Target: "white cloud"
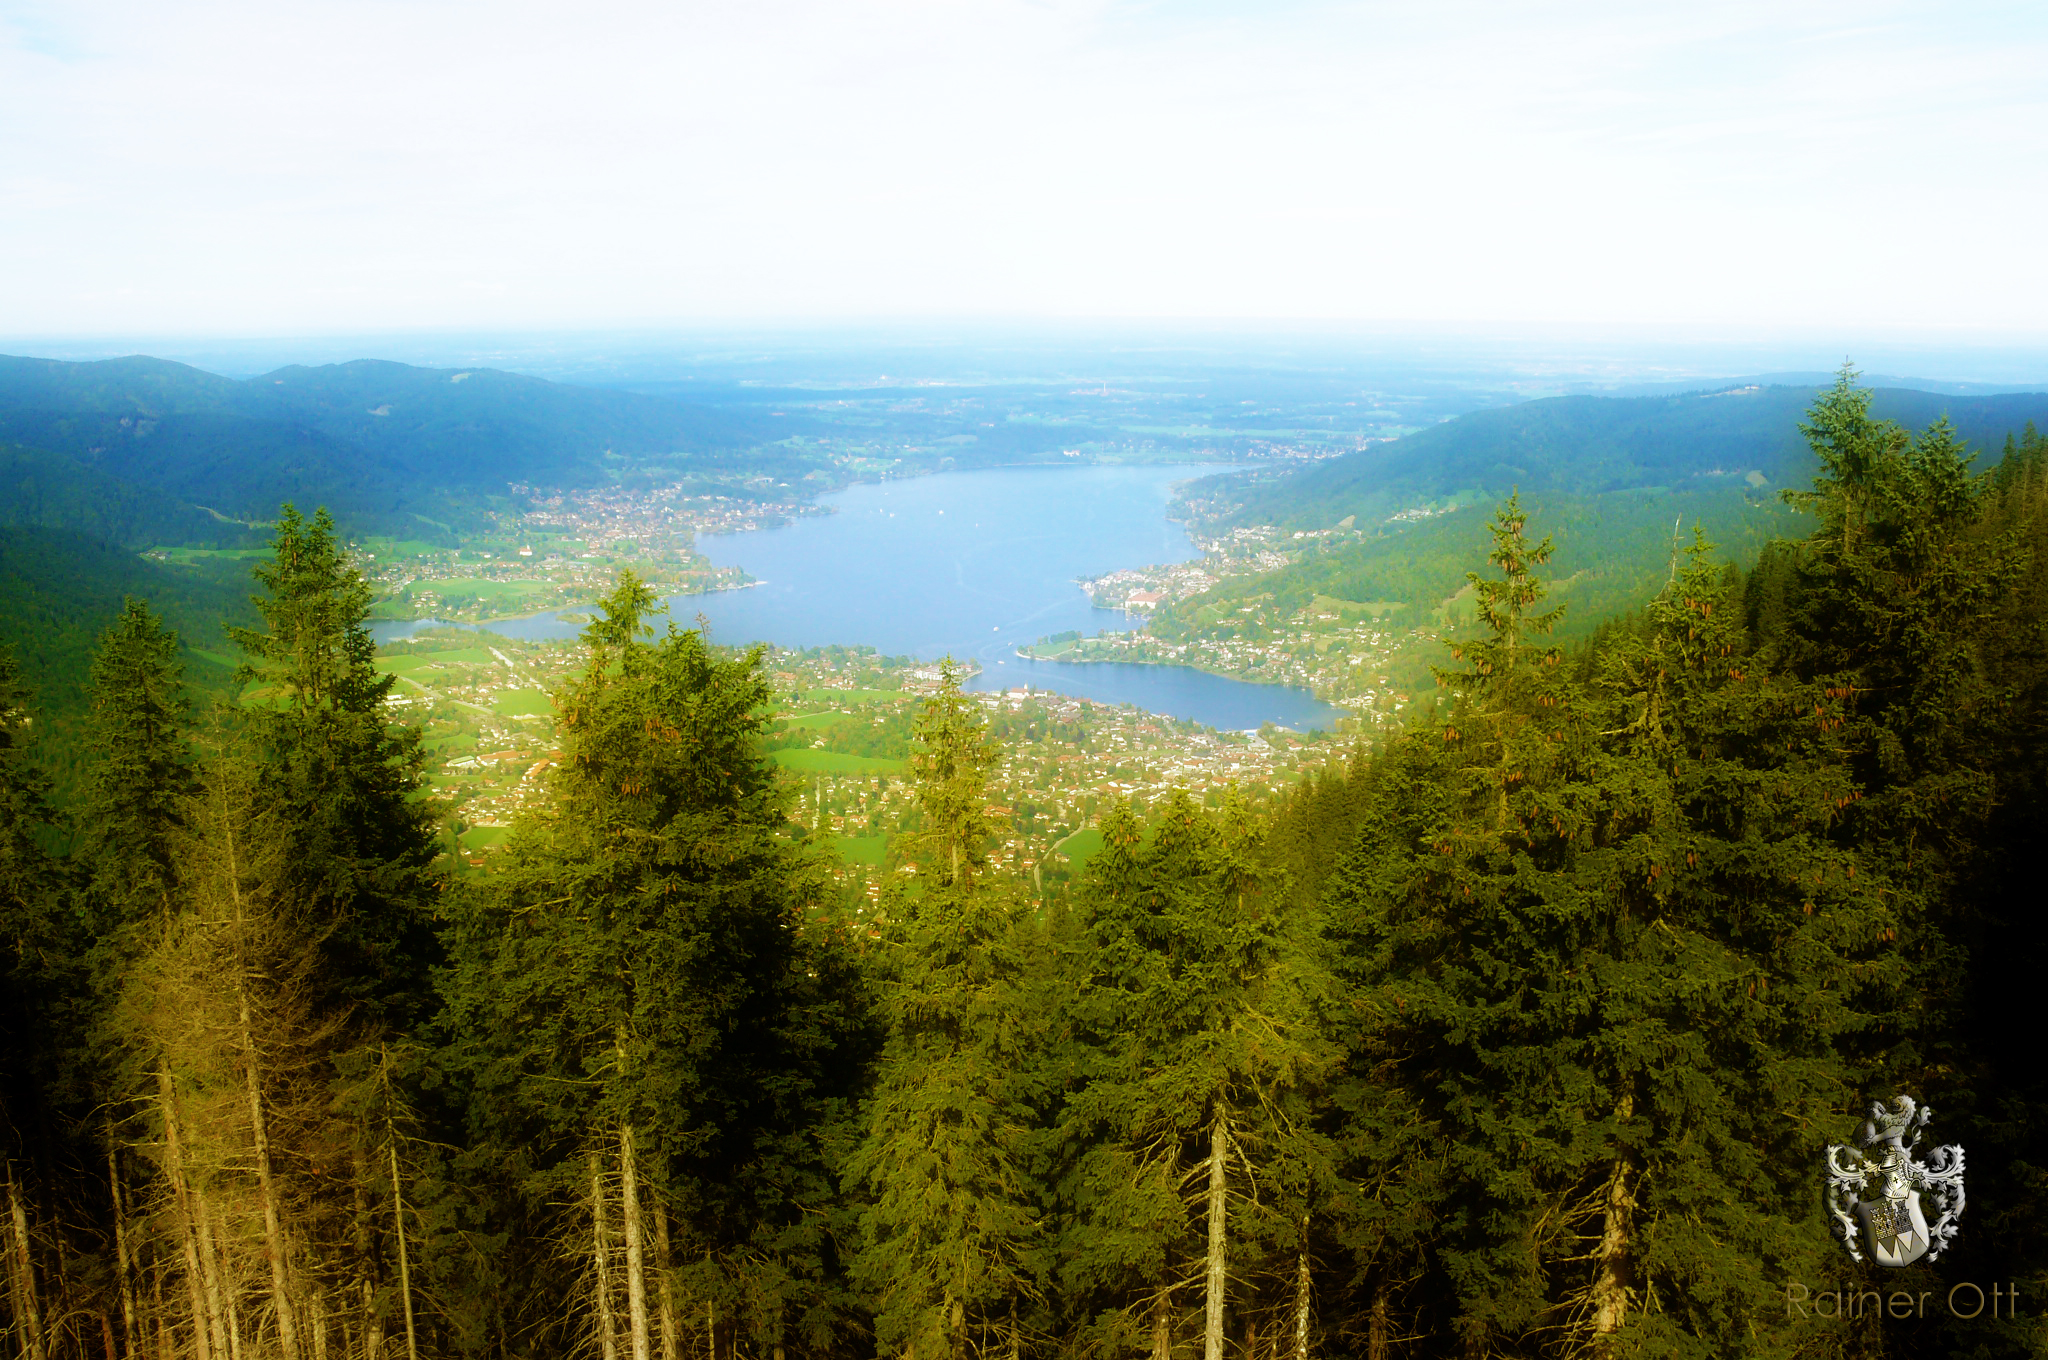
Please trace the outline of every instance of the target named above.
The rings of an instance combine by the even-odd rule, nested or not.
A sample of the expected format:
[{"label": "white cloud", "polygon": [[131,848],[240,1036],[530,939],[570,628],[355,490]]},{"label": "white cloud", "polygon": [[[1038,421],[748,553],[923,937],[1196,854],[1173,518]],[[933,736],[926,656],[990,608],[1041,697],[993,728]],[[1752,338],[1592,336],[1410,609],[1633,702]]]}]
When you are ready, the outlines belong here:
[{"label": "white cloud", "polygon": [[2030,237],[2047,201],[2043,22],[2023,7],[1784,4],[1215,4],[889,0],[562,4],[187,0],[171,5],[109,2],[0,7],[0,331],[275,331],[367,326],[664,323],[726,318],[939,315],[1337,317],[1395,319],[2017,327],[2038,330],[2048,271]]}]

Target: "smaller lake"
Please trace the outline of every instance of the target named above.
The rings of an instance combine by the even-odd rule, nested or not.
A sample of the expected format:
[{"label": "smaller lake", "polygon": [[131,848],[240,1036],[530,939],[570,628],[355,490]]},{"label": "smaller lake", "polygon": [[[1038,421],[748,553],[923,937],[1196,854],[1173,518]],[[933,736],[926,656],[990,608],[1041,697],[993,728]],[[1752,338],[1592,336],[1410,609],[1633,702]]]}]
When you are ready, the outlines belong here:
[{"label": "smaller lake", "polygon": [[[671,597],[671,616],[686,623],[701,614],[720,643],[768,642],[790,648],[837,644],[871,645],[886,655],[972,659],[983,667],[968,688],[989,691],[1025,685],[1241,731],[1268,722],[1295,730],[1325,728],[1348,713],[1296,687],[1247,683],[1177,666],[1026,661],[1014,649],[1069,629],[1091,633],[1133,626],[1120,612],[1095,609],[1076,579],[1149,564],[1191,560],[1199,555],[1181,527],[1165,517],[1175,483],[1222,470],[1204,465],[1003,468],[857,485],[822,500],[836,512],[748,533],[700,536],[697,548],[719,566],[741,566],[761,584],[738,591]],[[489,630],[531,641],[575,637],[584,625],[558,618],[571,610],[490,622]],[[380,641],[402,636],[432,622],[375,624]]]}]

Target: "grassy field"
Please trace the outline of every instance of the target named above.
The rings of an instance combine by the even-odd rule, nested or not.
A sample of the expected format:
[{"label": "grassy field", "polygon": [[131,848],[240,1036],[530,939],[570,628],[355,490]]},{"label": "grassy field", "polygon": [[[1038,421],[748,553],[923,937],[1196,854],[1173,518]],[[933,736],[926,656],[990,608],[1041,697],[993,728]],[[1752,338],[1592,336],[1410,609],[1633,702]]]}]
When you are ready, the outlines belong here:
[{"label": "grassy field", "polygon": [[430,652],[381,656],[377,658],[377,664],[396,673],[404,673],[408,670],[424,666],[448,665],[497,666],[502,664],[489,650],[477,647],[456,647]]},{"label": "grassy field", "polygon": [[779,750],[771,753],[772,760],[786,769],[804,774],[868,774],[899,773],[908,767],[906,761],[851,755],[828,751],[805,748]]},{"label": "grassy field", "polygon": [[808,702],[823,705],[853,705],[879,703],[897,703],[916,696],[901,691],[888,691],[865,689],[828,689],[807,690],[805,697]]},{"label": "grassy field", "polygon": [[409,595],[428,589],[443,599],[463,598],[495,602],[553,591],[553,584],[542,580],[523,578],[505,580],[481,578],[450,578],[417,582],[406,591]]},{"label": "grassy field", "polygon": [[1320,594],[1312,596],[1311,607],[1315,612],[1331,614],[1344,621],[1360,617],[1381,617],[1402,607],[1401,602],[1385,601],[1357,602]]},{"label": "grassy field", "polygon": [[472,827],[461,834],[460,843],[465,850],[478,851],[497,847],[503,843],[509,831],[508,827]]},{"label": "grassy field", "polygon": [[386,537],[372,536],[361,540],[360,546],[366,551],[378,557],[417,556],[447,551],[446,549],[422,540],[397,540]]},{"label": "grassy field", "polygon": [[828,727],[851,714],[840,711],[826,712],[784,716],[783,720],[788,726],[796,728],[823,728]]},{"label": "grassy field", "polygon": [[1054,845],[1054,850],[1067,856],[1071,862],[1074,873],[1078,876],[1085,868],[1088,861],[1103,848],[1102,831],[1092,827],[1078,830]]},{"label": "grassy field", "polygon": [[202,559],[223,559],[242,560],[272,557],[272,551],[269,547],[234,549],[207,549],[180,547],[157,547],[148,551],[155,554],[165,554],[171,562],[187,563]]},{"label": "grassy field", "polygon": [[841,835],[834,837],[836,851],[846,862],[878,867],[883,863],[888,839],[884,836],[850,837]]},{"label": "grassy field", "polygon": [[543,716],[552,713],[552,705],[545,691],[537,689],[508,690],[497,695],[493,703],[493,711],[503,717]]}]

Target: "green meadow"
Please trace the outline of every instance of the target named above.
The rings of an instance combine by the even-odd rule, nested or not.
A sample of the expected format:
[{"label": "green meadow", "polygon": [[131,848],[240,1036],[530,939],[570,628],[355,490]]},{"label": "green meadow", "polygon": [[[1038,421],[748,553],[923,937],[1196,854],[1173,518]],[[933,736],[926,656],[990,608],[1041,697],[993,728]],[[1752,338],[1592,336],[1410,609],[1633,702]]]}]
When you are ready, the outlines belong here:
[{"label": "green meadow", "polygon": [[770,758],[785,769],[804,774],[868,774],[899,773],[907,767],[904,760],[858,756],[823,750],[800,748],[773,751]]}]

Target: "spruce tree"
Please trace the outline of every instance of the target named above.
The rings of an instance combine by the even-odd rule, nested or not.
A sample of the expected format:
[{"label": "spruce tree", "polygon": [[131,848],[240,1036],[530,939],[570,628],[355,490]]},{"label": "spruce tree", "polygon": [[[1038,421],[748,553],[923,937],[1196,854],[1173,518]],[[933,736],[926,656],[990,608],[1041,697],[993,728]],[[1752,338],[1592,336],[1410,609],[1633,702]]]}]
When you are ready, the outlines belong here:
[{"label": "spruce tree", "polygon": [[1141,1349],[1167,1360],[1192,1322],[1208,1360],[1220,1355],[1231,1320],[1250,1303],[1246,1280],[1275,1224],[1235,1208],[1287,1187],[1298,1202],[1309,1197],[1316,1167],[1328,1163],[1298,1107],[1301,1094],[1319,1080],[1329,1058],[1313,1023],[1323,976],[1308,919],[1294,915],[1286,885],[1265,875],[1256,831],[1241,803],[1211,817],[1180,792],[1170,796],[1149,839],[1129,805],[1116,806],[1103,820],[1104,849],[1091,861],[1082,904],[1089,931],[1088,978],[1074,1011],[1088,1046],[1078,1088],[1066,1102],[1062,1133],[1071,1161],[1062,1278],[1092,1345]]},{"label": "spruce tree", "polygon": [[[579,1205],[566,1228],[580,1242],[581,1282],[511,1300],[501,1328],[537,1327],[563,1345],[589,1343],[606,1353],[672,1355],[688,1331],[719,1354],[824,1338],[840,1325],[820,1131],[856,1076],[862,1009],[832,923],[812,917],[823,898],[813,860],[784,833],[789,797],[759,745],[769,695],[756,652],[722,657],[696,632],[673,627],[651,641],[652,592],[625,572],[585,634],[588,668],[557,698],[564,742],[548,805],[514,831],[501,872],[458,899],[450,969],[441,988],[476,1130],[527,1206],[501,1212],[524,1216],[549,1203]],[[530,1258],[522,1269],[544,1278],[556,1273]],[[567,1302],[574,1330],[560,1333]]]},{"label": "spruce tree", "polygon": [[42,1356],[47,1342],[45,1329],[61,1314],[62,1278],[45,1246],[50,1195],[63,1161],[59,1133],[76,1035],[77,955],[81,942],[69,908],[70,875],[49,850],[59,824],[49,800],[50,779],[34,761],[31,697],[19,674],[11,647],[0,643],[0,1196],[4,1196],[7,1304],[12,1330],[22,1355]]},{"label": "spruce tree", "polygon": [[81,856],[88,874],[100,993],[112,997],[122,966],[144,942],[140,936],[169,910],[177,881],[175,839],[183,824],[184,802],[195,791],[189,705],[185,694],[177,640],[145,602],[128,599],[121,615],[103,636],[92,666],[91,726],[95,759],[82,816]]},{"label": "spruce tree", "polygon": [[962,695],[951,662],[943,665],[941,690],[926,701],[915,725],[912,768],[923,825],[909,853],[915,873],[913,892],[892,894],[880,1001],[887,1034],[866,1112],[866,1134],[848,1170],[867,1198],[854,1279],[868,1289],[882,1351],[931,1360],[997,1351],[1014,1358],[1020,1348],[1019,1313],[1036,1291],[1029,1264],[1040,1229],[1023,1175],[1033,1125],[1029,1083],[1038,1063],[1021,983],[1025,956],[1014,884],[989,882],[985,853],[996,826],[987,808],[986,774],[998,759],[979,709]]},{"label": "spruce tree", "polygon": [[[1382,1234],[1376,1246],[1426,1254],[1442,1283],[1407,1301],[1415,1314],[1442,1309],[1467,1347],[1613,1355],[1639,1345],[1667,1354],[1765,1353],[1794,1343],[1761,1319],[1785,1270],[1823,1276],[1831,1267],[1824,1223],[1793,1191],[1810,1177],[1828,1110],[1860,1073],[1855,1054],[1897,996],[1896,922],[1882,881],[1827,837],[1854,790],[1803,689],[1782,685],[1750,661],[1731,586],[1699,559],[1651,609],[1646,629],[1611,642],[1591,688],[1576,682],[1559,654],[1528,642],[1527,620],[1544,593],[1513,502],[1494,522],[1496,581],[1487,635],[1461,648],[1470,666],[1445,675],[1462,697],[1440,730],[1411,732],[1390,764],[1377,811],[1338,877],[1332,907],[1347,972],[1361,990],[1351,1080],[1412,1108],[1443,1153],[1413,1178],[1434,1215],[1425,1240]],[[1361,1180],[1400,1180],[1399,1165],[1360,1147]]]},{"label": "spruce tree", "polygon": [[1797,1333],[1759,1325],[1787,1279],[1840,1277],[1843,1263],[1804,1190],[1848,1091],[1870,1088],[1909,990],[1896,888],[1877,863],[1834,840],[1841,816],[1859,797],[1837,728],[1826,718],[1825,690],[1772,672],[1749,651],[1736,582],[1711,564],[1708,544],[1697,533],[1688,564],[1648,609],[1645,629],[1619,641],[1601,661],[1595,722],[1609,737],[1590,773],[1607,801],[1583,866],[1607,884],[1609,981],[1603,1001],[1607,1066],[1620,1074],[1632,1113],[1617,1131],[1592,1295],[1595,1326],[1680,1353],[1728,1354],[1744,1343],[1766,1353],[1803,1343]]},{"label": "spruce tree", "polygon": [[[2005,1205],[1960,1238],[1954,1269],[1983,1272],[2041,1259],[2030,1227],[2044,1204],[2029,1167],[2048,1155],[2035,1126],[2047,1104],[2032,1059],[2013,1037],[2030,1023],[2024,1000],[2045,954],[2036,913],[2017,904],[2030,901],[2044,763],[2041,714],[2043,523],[2039,512],[2042,458],[2039,432],[2025,430],[1996,470],[1982,473],[1944,421],[1916,434],[1871,415],[1872,396],[1846,367],[1801,427],[1821,466],[1812,490],[1791,495],[1819,524],[1779,571],[1783,608],[1759,623],[1764,654],[1814,687],[1816,710],[1837,734],[1857,795],[1838,817],[1830,838],[1885,873],[1899,893],[1899,955],[1911,965],[1912,984],[1884,1034],[1884,1077],[1940,1108],[1946,1135],[1982,1151],[1976,1203]],[[1934,1348],[1956,1353],[1979,1325],[1947,1324]]]},{"label": "spruce tree", "polygon": [[247,655],[238,702],[222,701],[209,717],[197,761],[183,753],[173,643],[144,611],[132,607],[110,635],[95,676],[106,755],[93,795],[109,819],[91,844],[106,892],[105,974],[121,981],[117,1016],[128,1040],[114,1107],[140,1110],[137,1150],[155,1166],[172,1215],[159,1284],[180,1300],[159,1318],[212,1360],[252,1345],[298,1360],[317,1357],[336,1334],[375,1335],[385,1324],[381,1235],[364,1236],[383,1199],[374,1131],[350,1114],[352,1086],[367,1078],[382,1044],[419,1017],[434,946],[433,812],[423,785],[417,732],[394,724],[366,623],[369,595],[323,512],[309,523],[287,506],[275,527],[274,558],[255,567],[264,628],[234,633]]},{"label": "spruce tree", "polygon": [[325,509],[308,521],[287,504],[274,527],[272,559],[254,567],[263,628],[229,630],[249,658],[236,677],[247,690],[247,722],[277,833],[285,838],[278,889],[328,924],[320,942],[335,1003],[356,1007],[359,1023],[406,1024],[416,1020],[426,999],[427,973],[437,954],[430,909],[439,889],[432,866],[437,854],[435,814],[425,790],[419,729],[394,722],[387,703],[396,680],[374,666],[375,645],[367,627],[370,587],[350,561]]}]

